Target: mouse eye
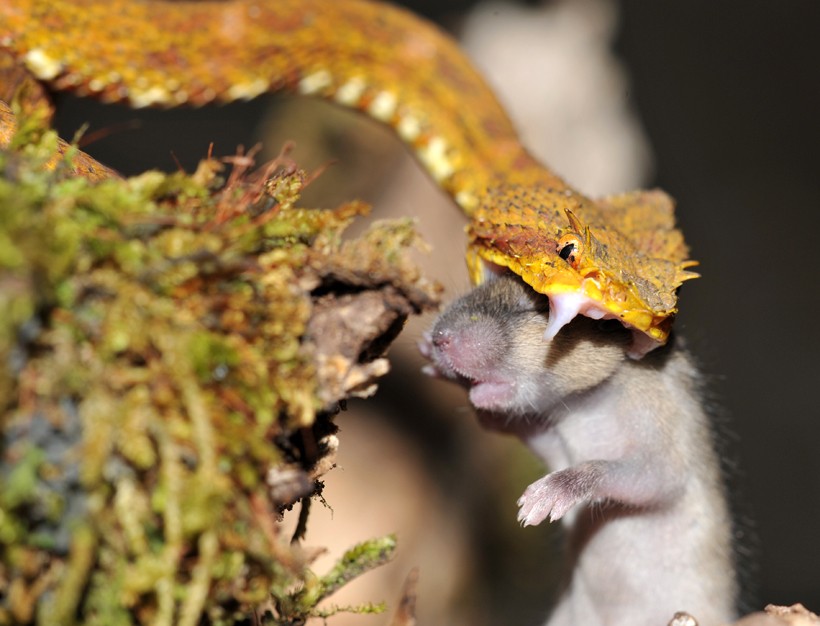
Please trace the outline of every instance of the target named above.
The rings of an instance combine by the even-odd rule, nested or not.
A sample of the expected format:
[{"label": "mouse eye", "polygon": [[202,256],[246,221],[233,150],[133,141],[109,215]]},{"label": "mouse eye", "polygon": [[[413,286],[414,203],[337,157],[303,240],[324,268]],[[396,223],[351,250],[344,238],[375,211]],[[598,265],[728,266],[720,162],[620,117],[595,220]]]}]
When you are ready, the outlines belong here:
[{"label": "mouse eye", "polygon": [[556,250],[558,255],[572,267],[577,270],[584,247],[581,239],[576,233],[570,233],[561,237],[558,242]]}]

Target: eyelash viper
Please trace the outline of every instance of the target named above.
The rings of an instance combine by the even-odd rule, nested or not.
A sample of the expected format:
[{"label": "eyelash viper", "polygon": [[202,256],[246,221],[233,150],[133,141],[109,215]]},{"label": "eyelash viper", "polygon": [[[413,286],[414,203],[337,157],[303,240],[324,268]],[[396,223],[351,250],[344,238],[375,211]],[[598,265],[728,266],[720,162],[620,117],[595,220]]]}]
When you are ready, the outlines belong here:
[{"label": "eyelash viper", "polygon": [[506,266],[550,299],[550,336],[577,314],[618,319],[635,330],[632,354],[637,357],[666,341],[677,306],[677,289],[683,281],[696,277],[681,233],[674,227],[673,202],[663,191],[639,191],[593,201],[575,190],[528,154],[495,96],[452,39],[435,26],[402,9],[366,0],[209,0],[200,2],[157,0],[0,0],[0,46],[37,78],[55,89],[68,89],[106,101],[127,101],[134,107],[194,105],[248,99],[267,91],[286,91],[317,96],[360,110],[393,128],[434,180],[469,215],[467,260],[474,282],[480,282],[487,267]]}]

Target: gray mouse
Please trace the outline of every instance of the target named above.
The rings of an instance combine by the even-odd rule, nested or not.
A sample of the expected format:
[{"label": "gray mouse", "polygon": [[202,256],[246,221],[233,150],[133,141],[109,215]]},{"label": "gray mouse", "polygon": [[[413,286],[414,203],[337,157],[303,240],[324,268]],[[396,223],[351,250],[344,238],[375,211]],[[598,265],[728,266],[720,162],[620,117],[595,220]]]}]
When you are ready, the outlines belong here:
[{"label": "gray mouse", "polygon": [[419,348],[431,362],[426,373],[463,384],[483,426],[518,436],[551,470],[529,486],[518,501],[518,520],[525,526],[560,520],[566,527],[569,565],[564,589],[548,621],[548,626],[665,626],[679,610],[693,615],[701,626],[715,626],[735,619],[737,588],[731,540],[731,522],[710,422],[702,406],[700,374],[677,337],[638,361],[628,357],[632,334],[616,320],[594,320],[579,315],[550,340],[543,339],[549,316],[549,301],[511,274],[495,277],[450,304],[423,339]]}]

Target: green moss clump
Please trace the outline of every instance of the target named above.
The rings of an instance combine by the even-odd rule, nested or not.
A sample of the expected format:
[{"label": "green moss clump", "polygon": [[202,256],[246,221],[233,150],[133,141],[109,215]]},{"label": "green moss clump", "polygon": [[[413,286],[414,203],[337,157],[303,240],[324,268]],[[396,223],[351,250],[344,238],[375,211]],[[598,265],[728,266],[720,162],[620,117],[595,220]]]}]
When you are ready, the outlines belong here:
[{"label": "green moss clump", "polygon": [[[97,184],[41,167],[53,154],[54,136],[47,132],[0,153],[0,429],[0,624],[24,623],[101,625],[239,623],[256,611],[266,623],[299,624],[318,612],[316,603],[353,577],[390,557],[395,540],[387,539],[360,546],[323,579],[311,574],[298,547],[280,534],[275,519],[286,507],[320,489],[317,467],[332,450],[322,438],[333,431],[327,397],[320,393],[313,350],[305,341],[315,291],[333,263],[358,276],[355,289],[363,289],[376,258],[387,267],[404,267],[404,251],[415,242],[409,223],[382,225],[357,246],[341,241],[345,226],[365,208],[356,202],[331,210],[294,209],[305,176],[284,157],[261,174],[237,167],[223,181],[221,163],[206,160],[194,175],[149,173],[127,180],[110,179]],[[297,477],[284,487],[270,478],[277,470]],[[312,437],[311,454],[297,444]],[[374,285],[386,277],[374,271]]]}]

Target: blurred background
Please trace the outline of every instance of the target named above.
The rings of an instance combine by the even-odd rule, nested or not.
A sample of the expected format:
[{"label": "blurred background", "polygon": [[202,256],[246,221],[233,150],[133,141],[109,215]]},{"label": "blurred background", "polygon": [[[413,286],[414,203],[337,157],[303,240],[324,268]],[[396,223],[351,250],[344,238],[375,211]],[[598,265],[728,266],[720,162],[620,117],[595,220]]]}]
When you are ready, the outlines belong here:
[{"label": "blurred background", "polygon": [[[677,199],[679,220],[704,278],[685,284],[677,327],[703,366],[733,474],[731,485],[739,505],[751,608],[799,601],[820,612],[820,343],[816,324],[820,286],[820,4],[816,0],[659,2],[584,0],[524,4],[420,1],[402,3],[432,18],[459,37],[508,107],[528,146],[581,191],[596,195],[659,185]],[[422,377],[414,343],[431,318],[411,323],[391,351],[393,369],[375,399],[355,403],[336,419],[342,430],[339,467],[327,476],[327,508],[314,505],[307,541],[331,549],[319,571],[356,541],[395,530],[400,538],[398,561],[354,583],[338,604],[395,598],[410,566],[420,564],[419,625],[537,625],[543,621],[557,576],[559,536],[548,527],[518,528],[515,503],[521,490],[545,471],[519,443],[486,433],[475,424],[462,391]],[[270,157],[289,139],[297,142],[296,158],[308,169],[336,162],[307,192],[303,205],[333,206],[358,196],[375,204],[375,216],[416,215],[435,251],[420,260],[447,288],[447,300],[469,288],[462,260],[462,217],[428,180],[391,133],[364,119],[321,103],[278,97],[200,110],[135,112],[60,95],[58,122],[62,134],[70,138],[83,122],[90,122],[85,150],[129,175],[152,167],[193,169],[213,140],[218,156],[261,141]],[[333,618],[333,624],[385,624],[384,617]]]}]

